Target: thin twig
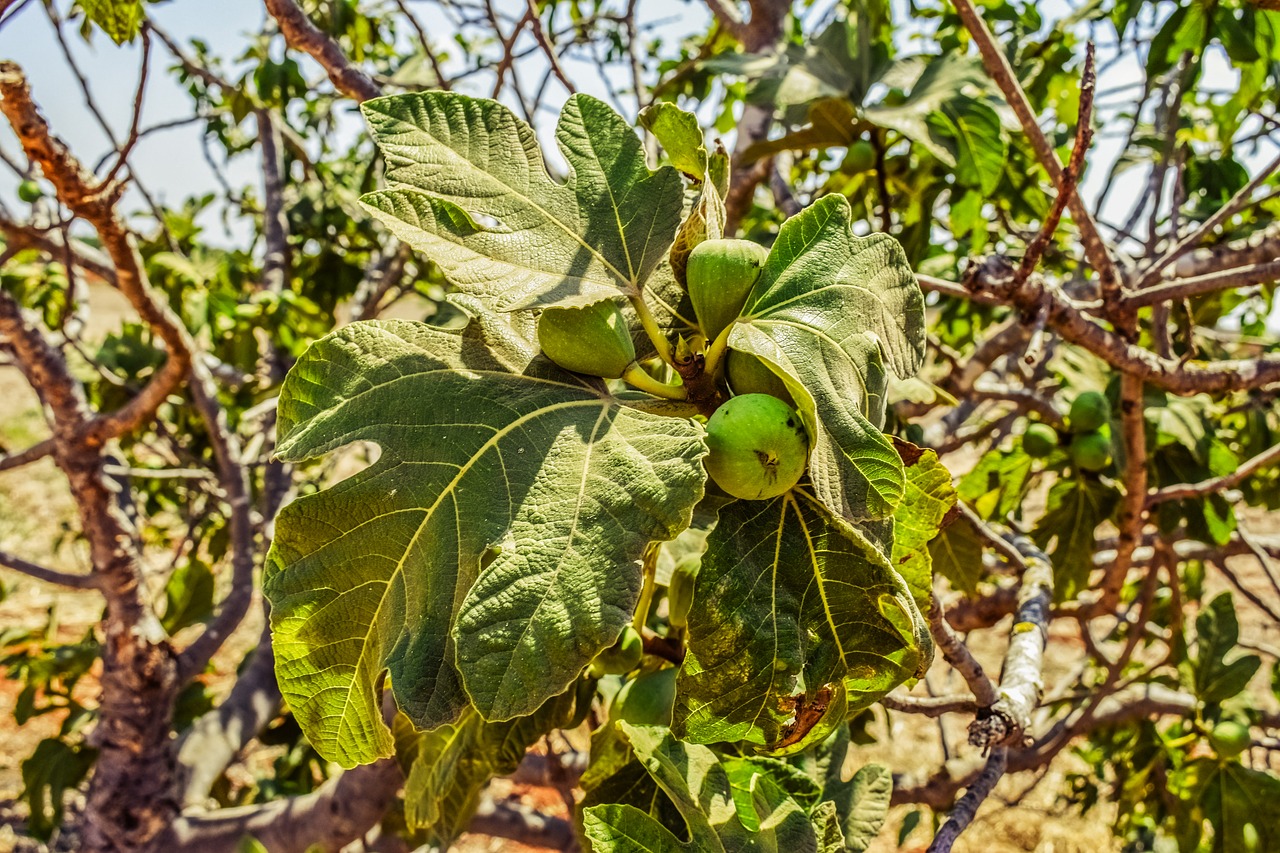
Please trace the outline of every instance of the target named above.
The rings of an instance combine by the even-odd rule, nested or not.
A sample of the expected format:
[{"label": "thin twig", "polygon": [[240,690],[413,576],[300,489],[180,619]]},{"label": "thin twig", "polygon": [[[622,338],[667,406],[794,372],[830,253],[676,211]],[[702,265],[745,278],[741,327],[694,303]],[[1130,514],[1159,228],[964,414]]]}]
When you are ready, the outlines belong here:
[{"label": "thin twig", "polygon": [[1005,772],[1007,767],[1007,751],[1004,746],[993,748],[982,771],[974,781],[968,785],[965,795],[959,801],[935,836],[927,853],[949,853],[956,839],[972,822],[981,804],[989,795]]},{"label": "thin twig", "polygon": [[1280,461],[1280,443],[1247,460],[1230,474],[1212,478],[1193,484],[1178,484],[1165,487],[1148,495],[1145,504],[1150,508],[1167,501],[1201,497],[1221,492],[1241,484],[1255,473]]},{"label": "thin twig", "polygon": [[78,575],[44,567],[4,551],[0,551],[0,567],[6,568],[45,582],[73,589],[94,589],[98,587],[98,579],[94,574]]},{"label": "thin twig", "polygon": [[150,33],[145,29],[141,29],[142,55],[138,83],[133,103],[131,125],[125,141],[120,148],[116,161],[102,181],[103,186],[109,185],[127,162],[129,156],[140,137],[140,127],[143,103],[149,71],[151,44]]},{"label": "thin twig", "polygon": [[293,48],[305,52],[320,64],[335,87],[345,95],[357,101],[368,100],[382,95],[381,89],[370,76],[350,62],[334,40],[315,26],[294,0],[264,0],[268,12],[275,18],[286,41]]}]

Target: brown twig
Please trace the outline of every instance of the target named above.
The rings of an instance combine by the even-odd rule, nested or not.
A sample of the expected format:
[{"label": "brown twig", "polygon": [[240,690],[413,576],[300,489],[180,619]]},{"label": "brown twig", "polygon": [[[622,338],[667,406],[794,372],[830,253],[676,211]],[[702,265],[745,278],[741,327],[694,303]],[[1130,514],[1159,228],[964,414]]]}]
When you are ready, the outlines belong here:
[{"label": "brown twig", "polygon": [[967,785],[967,790],[938,831],[928,849],[928,853],[949,853],[956,839],[972,822],[979,808],[1007,770],[1007,749],[1001,745],[992,749],[983,769],[973,781]]},{"label": "brown twig", "polygon": [[1227,289],[1240,288],[1270,283],[1280,279],[1280,260],[1238,267],[1198,276],[1172,279],[1129,294],[1125,299],[1132,308],[1144,307]]},{"label": "brown twig", "polygon": [[138,83],[133,103],[131,124],[124,143],[120,148],[116,161],[102,180],[103,186],[109,186],[127,162],[129,156],[140,137],[140,126],[143,103],[149,71],[150,62],[151,42],[149,32],[145,29],[141,29],[142,52]]},{"label": "brown twig", "polygon": [[4,551],[0,551],[0,567],[12,570],[44,582],[73,589],[97,589],[98,579],[94,574],[83,575],[73,574],[44,567],[26,560]]},{"label": "brown twig", "polygon": [[942,608],[935,596],[928,617],[930,631],[936,645],[949,665],[964,678],[974,696],[977,706],[988,707],[996,701],[997,696],[992,682],[968,648],[943,618]]},{"label": "brown twig", "polygon": [[1150,508],[1167,501],[1201,497],[1221,492],[1239,485],[1258,471],[1280,462],[1280,443],[1242,463],[1235,471],[1230,474],[1212,478],[1193,484],[1178,484],[1164,487],[1148,495],[1146,499],[1146,506]]},{"label": "brown twig", "polygon": [[294,0],[263,0],[267,10],[277,22],[286,41],[293,48],[305,52],[320,64],[337,90],[356,101],[368,100],[382,95],[381,89],[370,76],[350,62],[333,39],[316,27]]}]

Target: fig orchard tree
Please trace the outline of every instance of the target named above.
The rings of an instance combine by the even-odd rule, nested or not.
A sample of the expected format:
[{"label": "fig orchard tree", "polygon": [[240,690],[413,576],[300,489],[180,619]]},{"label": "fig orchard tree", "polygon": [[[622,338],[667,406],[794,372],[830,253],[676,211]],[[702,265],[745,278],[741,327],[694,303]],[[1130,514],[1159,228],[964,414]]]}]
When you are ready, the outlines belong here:
[{"label": "fig orchard tree", "polygon": [[219,4],[216,19],[192,0],[0,0],[0,110],[10,131],[0,144],[0,654],[22,754],[0,770],[0,837],[24,852],[445,850],[471,833],[564,851],[949,850],[968,828],[972,845],[1048,838],[1056,814],[1070,814],[1085,846],[1196,851],[1280,849],[1277,654],[1268,626],[1280,623],[1280,353],[1274,296],[1279,267],[1280,14],[1266,3],[1109,0],[1066,9],[1021,0],[890,2],[267,0]]}]

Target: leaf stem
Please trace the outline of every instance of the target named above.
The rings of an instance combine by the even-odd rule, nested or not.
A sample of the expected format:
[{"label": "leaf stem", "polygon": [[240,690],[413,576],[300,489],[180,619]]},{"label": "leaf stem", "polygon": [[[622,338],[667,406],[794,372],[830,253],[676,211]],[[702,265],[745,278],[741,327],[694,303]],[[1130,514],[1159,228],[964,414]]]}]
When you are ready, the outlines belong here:
[{"label": "leaf stem", "polygon": [[638,389],[663,398],[675,400],[687,400],[687,390],[681,385],[668,384],[654,378],[637,363],[633,362],[622,375],[622,379]]},{"label": "leaf stem", "polygon": [[706,354],[704,370],[708,375],[715,376],[720,362],[726,354],[728,337],[735,323],[730,323],[719,334],[712,343]]},{"label": "leaf stem", "polygon": [[640,596],[633,618],[633,628],[643,635],[654,593],[659,549],[659,543],[650,543],[645,552],[643,563],[643,584]]},{"label": "leaf stem", "polygon": [[641,295],[638,294],[630,297],[631,304],[637,313],[644,329],[663,361],[674,366],[670,344],[660,329],[654,316]]}]

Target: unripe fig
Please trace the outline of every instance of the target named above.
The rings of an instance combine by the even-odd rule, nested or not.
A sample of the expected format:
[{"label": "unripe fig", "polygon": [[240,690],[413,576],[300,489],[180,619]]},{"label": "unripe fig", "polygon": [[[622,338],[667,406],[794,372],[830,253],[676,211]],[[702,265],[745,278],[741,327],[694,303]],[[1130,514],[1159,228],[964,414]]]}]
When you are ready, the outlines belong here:
[{"label": "unripe fig", "polygon": [[643,641],[638,631],[630,624],[625,627],[614,645],[601,651],[593,660],[590,666],[595,675],[612,674],[622,674],[637,668],[643,656]]},{"label": "unripe fig", "polygon": [[544,310],[538,322],[538,339],[544,354],[561,367],[579,373],[613,379],[620,378],[636,357],[634,345],[624,317],[615,302],[607,300],[583,307],[551,307]]},{"label": "unripe fig", "polygon": [[700,329],[709,342],[714,340],[740,313],[768,254],[765,248],[751,241],[731,239],[705,240],[694,247],[688,258],[686,272],[688,289]]},{"label": "unripe fig", "polygon": [[730,387],[735,394],[740,395],[754,393],[770,394],[792,405],[793,400],[783,381],[758,357],[749,353],[734,350],[730,350],[726,359],[726,371]]},{"label": "unripe fig", "polygon": [[1108,421],[1110,413],[1110,406],[1105,396],[1097,391],[1086,391],[1077,396],[1071,405],[1068,417],[1068,425],[1073,433],[1083,433],[1099,429]]},{"label": "unripe fig", "polygon": [[797,411],[775,397],[764,394],[747,394],[731,398],[714,412],[707,424],[707,443],[710,451],[704,462],[712,479],[726,492],[735,497],[748,500],[765,500],[784,494],[796,484],[805,470],[808,451],[808,437]]},{"label": "unripe fig", "polygon": [[43,194],[42,190],[38,182],[32,179],[24,179],[18,186],[17,192],[20,199],[24,202],[29,203],[33,203],[39,200]]},{"label": "unripe fig", "polygon": [[858,140],[849,146],[847,153],[840,166],[840,171],[847,175],[854,175],[869,171],[875,167],[875,152],[871,143],[865,140]]},{"label": "unripe fig", "polygon": [[1233,758],[1238,756],[1252,745],[1252,738],[1248,726],[1233,720],[1224,720],[1215,725],[1209,734],[1209,741],[1218,755],[1224,758]]},{"label": "unripe fig", "polygon": [[700,569],[701,557],[692,555],[684,558],[674,567],[668,589],[669,624],[674,628],[686,627],[688,614],[692,605],[694,589],[697,574]]},{"label": "unripe fig", "polygon": [[678,667],[668,667],[661,670],[641,674],[624,685],[617,694],[610,709],[610,721],[622,720],[634,725],[647,725],[670,726],[672,719]]},{"label": "unripe fig", "polygon": [[1073,438],[1070,446],[1073,462],[1077,468],[1088,471],[1097,472],[1106,468],[1111,462],[1110,441],[1108,436],[1099,431],[1094,431],[1078,433]]},{"label": "unripe fig", "polygon": [[1058,446],[1058,434],[1051,426],[1041,423],[1031,423],[1023,435],[1022,444],[1025,453],[1034,458],[1045,458]]}]

